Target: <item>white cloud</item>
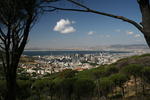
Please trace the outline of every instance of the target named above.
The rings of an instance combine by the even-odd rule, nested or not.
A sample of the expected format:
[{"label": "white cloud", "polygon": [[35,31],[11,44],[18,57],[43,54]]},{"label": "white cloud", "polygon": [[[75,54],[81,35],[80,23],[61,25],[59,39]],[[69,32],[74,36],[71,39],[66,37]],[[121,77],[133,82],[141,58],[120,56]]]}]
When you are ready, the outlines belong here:
[{"label": "white cloud", "polygon": [[89,30],[88,35],[92,35],[96,32],[93,31],[90,31]]},{"label": "white cloud", "polygon": [[71,25],[75,23],[75,21],[71,21],[67,19],[66,20],[64,19],[60,19],[56,24],[53,30],[59,32],[63,34],[66,34],[71,33],[76,31],[76,29],[72,26]]},{"label": "white cloud", "polygon": [[65,33],[63,34],[67,33],[70,33],[75,32],[75,29],[71,26],[69,26],[67,27],[62,30],[61,29],[61,33]]},{"label": "white cloud", "polygon": [[141,37],[141,35],[139,34],[135,34],[134,37],[137,38]]},{"label": "white cloud", "polygon": [[131,35],[135,33],[131,31],[130,31],[125,32],[129,35]]}]

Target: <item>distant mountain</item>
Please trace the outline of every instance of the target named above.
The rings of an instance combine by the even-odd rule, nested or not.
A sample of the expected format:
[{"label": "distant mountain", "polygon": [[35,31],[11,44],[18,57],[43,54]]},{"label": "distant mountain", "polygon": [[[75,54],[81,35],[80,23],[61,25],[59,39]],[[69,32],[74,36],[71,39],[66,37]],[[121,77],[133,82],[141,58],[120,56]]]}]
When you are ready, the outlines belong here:
[{"label": "distant mountain", "polygon": [[33,50],[40,50],[41,51],[46,50],[49,51],[47,50],[54,51],[61,51],[65,50],[63,51],[73,50],[77,51],[82,50],[107,50],[116,49],[114,50],[118,49],[116,50],[121,49],[148,49],[149,47],[145,44],[135,44],[127,45],[118,44],[114,45],[104,45],[89,47],[81,47],[67,48],[36,48],[38,47],[31,48],[27,48],[24,50],[30,50],[28,51]]},{"label": "distant mountain", "polygon": [[117,48],[115,49],[119,48],[132,49],[148,49],[149,47],[145,44],[133,44],[129,45],[111,45],[110,48]]}]

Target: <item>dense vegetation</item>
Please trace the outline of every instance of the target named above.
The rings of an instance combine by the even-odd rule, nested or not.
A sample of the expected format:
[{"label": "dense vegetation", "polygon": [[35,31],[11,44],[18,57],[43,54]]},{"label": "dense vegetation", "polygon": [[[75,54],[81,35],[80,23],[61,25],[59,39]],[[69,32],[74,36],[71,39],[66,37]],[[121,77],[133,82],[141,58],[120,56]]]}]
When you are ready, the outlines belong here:
[{"label": "dense vegetation", "polygon": [[[42,77],[38,78],[31,78],[29,74],[26,73],[18,74],[17,81],[17,99],[20,100],[111,100],[150,100],[150,63],[150,55],[146,53],[146,55],[139,56],[135,56],[123,59],[115,63],[110,65],[106,65],[95,68],[88,70],[80,71],[80,72],[69,69],[62,72],[56,73],[50,75],[46,75]],[[5,80],[1,77],[0,86],[0,100],[3,100],[6,92]],[[23,70],[19,70],[17,71],[21,71]]]}]

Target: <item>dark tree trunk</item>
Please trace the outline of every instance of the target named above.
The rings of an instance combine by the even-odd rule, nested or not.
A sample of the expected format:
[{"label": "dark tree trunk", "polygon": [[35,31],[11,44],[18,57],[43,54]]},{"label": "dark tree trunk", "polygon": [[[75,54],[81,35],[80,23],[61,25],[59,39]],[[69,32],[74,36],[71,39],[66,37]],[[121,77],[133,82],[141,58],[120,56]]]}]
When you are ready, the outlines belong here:
[{"label": "dark tree trunk", "polygon": [[145,85],[143,81],[142,86],[142,92],[144,96],[145,94]]},{"label": "dark tree trunk", "polygon": [[[6,66],[3,68],[7,71],[5,73],[6,77],[7,91],[7,93],[5,99],[6,100],[16,100],[16,95],[17,97],[16,90],[16,83],[17,69],[19,62],[21,56],[24,50],[25,46],[27,42],[28,37],[30,29],[30,26],[32,22],[32,15],[30,16],[29,17],[27,21],[26,26],[24,30],[24,34],[23,34],[24,36],[22,41],[19,47],[17,42],[18,41],[14,39],[14,41],[15,41],[11,50],[10,52],[10,47],[5,49],[6,53],[5,51],[6,59]],[[7,44],[6,47],[8,46]]]},{"label": "dark tree trunk", "polygon": [[149,47],[150,47],[150,7],[149,0],[138,0],[138,1],[140,8],[142,16],[142,20],[141,24],[143,28],[143,32],[142,32]]},{"label": "dark tree trunk", "polygon": [[19,61],[19,59],[21,55],[22,54],[15,53],[11,55],[12,57],[11,62],[10,60],[11,63],[9,67],[7,67],[8,69],[7,70],[6,77],[7,91],[6,100],[16,100],[16,85],[17,87],[16,83],[17,85],[16,80],[16,74]]},{"label": "dark tree trunk", "polygon": [[[144,35],[144,37],[149,48],[150,48],[150,32],[148,33],[143,33]],[[150,28],[149,27],[149,29],[150,29]]]},{"label": "dark tree trunk", "polygon": [[8,90],[7,91],[6,100],[16,100],[16,75],[13,74],[15,73],[8,73],[11,75],[7,76],[7,80],[6,78],[7,82],[7,88]]}]

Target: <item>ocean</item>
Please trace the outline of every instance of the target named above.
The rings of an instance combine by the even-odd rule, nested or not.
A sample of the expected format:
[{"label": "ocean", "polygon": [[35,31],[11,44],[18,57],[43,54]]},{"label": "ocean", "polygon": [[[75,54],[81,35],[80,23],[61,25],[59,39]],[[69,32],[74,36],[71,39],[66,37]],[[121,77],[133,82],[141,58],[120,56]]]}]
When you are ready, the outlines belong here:
[{"label": "ocean", "polygon": [[103,53],[116,54],[129,53],[131,52],[121,51],[25,51],[24,50],[23,55],[32,56],[41,56],[56,55],[66,55],[81,54],[94,54]]}]

